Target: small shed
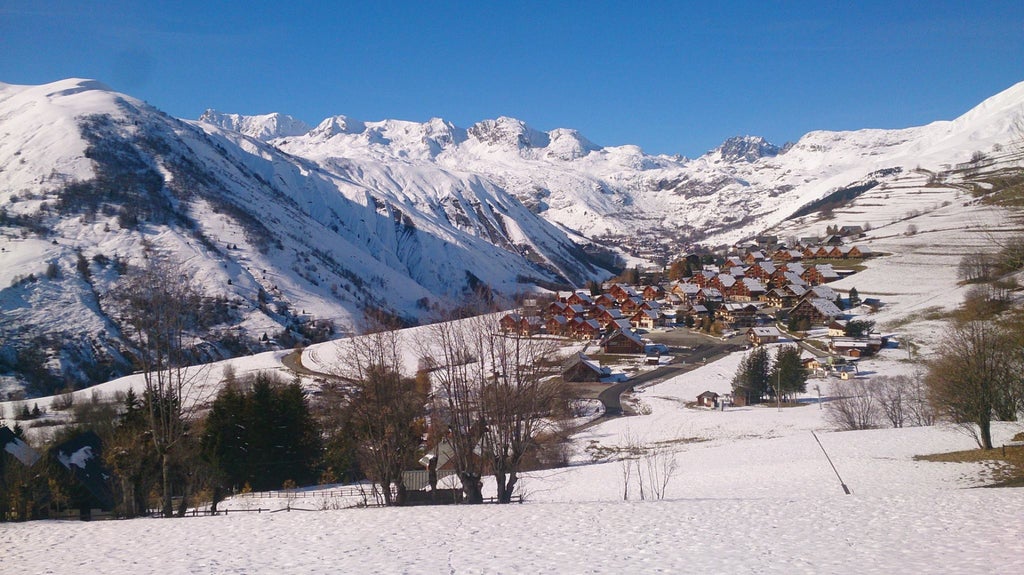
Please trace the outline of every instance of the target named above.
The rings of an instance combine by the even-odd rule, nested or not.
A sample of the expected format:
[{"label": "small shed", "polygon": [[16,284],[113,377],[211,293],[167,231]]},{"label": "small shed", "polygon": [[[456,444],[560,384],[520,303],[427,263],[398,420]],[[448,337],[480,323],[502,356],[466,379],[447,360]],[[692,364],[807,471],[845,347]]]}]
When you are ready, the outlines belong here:
[{"label": "small shed", "polygon": [[697,396],[697,405],[704,407],[717,407],[719,398],[719,394],[711,391],[705,391]]}]

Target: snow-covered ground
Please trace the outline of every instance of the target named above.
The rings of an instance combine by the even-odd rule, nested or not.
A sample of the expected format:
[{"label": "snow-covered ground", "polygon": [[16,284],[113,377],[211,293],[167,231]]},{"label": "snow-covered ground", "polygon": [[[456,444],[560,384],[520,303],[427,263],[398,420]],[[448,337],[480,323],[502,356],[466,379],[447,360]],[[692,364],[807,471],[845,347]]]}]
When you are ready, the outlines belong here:
[{"label": "snow-covered ground", "polygon": [[[524,504],[507,506],[332,510],[245,514],[177,520],[144,519],[87,523],[48,521],[4,525],[0,532],[4,573],[342,573],[658,573],[867,573],[922,572],[962,573],[1019,572],[1024,566],[1024,501],[1018,489],[979,489],[989,475],[986,465],[913,461],[913,455],[972,448],[973,440],[948,427],[830,433],[817,403],[816,384],[828,398],[828,380],[811,380],[804,406],[781,409],[765,406],[716,411],[685,406],[704,390],[726,391],[741,353],[640,391],[641,415],[607,421],[577,435],[571,467],[532,473],[523,479]],[[596,444],[612,448],[630,443],[668,446],[679,466],[667,484],[664,500],[653,500],[649,481],[645,501],[639,501],[639,480],[631,478],[628,501],[623,501],[623,463],[614,459],[594,464],[586,447]],[[907,368],[893,353],[870,364],[877,373],[895,373]],[[852,494],[846,495],[811,431],[816,433]],[[996,443],[1005,441],[1022,426],[1005,424],[996,428]],[[255,506],[280,510],[284,501],[261,500]],[[241,498],[225,504],[237,510],[255,505]],[[298,499],[291,506],[320,508]]]}]

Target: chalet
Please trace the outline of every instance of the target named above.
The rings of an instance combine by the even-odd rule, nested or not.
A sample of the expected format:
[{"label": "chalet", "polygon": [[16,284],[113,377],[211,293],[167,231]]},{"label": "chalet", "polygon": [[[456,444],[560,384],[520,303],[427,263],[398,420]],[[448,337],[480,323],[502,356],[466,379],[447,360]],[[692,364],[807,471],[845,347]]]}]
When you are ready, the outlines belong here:
[{"label": "chalet", "polygon": [[799,238],[799,243],[805,246],[812,245],[816,245],[821,242],[821,238],[817,236],[808,236]]},{"label": "chalet", "polygon": [[590,295],[585,292],[578,291],[573,293],[566,299],[566,303],[570,305],[580,305],[587,307],[594,305],[594,302]]},{"label": "chalet", "polygon": [[697,299],[698,302],[703,304],[712,303],[721,303],[724,299],[722,292],[715,288],[708,287],[706,288],[702,288],[698,294]]},{"label": "chalet", "polygon": [[876,334],[864,338],[842,337],[835,337],[830,340],[829,347],[830,351],[839,355],[857,358],[870,356],[876,353],[883,347],[884,343],[882,338]]},{"label": "chalet", "polygon": [[803,280],[799,274],[794,271],[787,271],[782,274],[780,283],[786,285],[808,286],[807,282]]},{"label": "chalet", "polygon": [[655,285],[649,285],[644,288],[643,293],[643,299],[647,301],[653,301],[658,300],[664,298],[665,294],[665,290],[661,286]]},{"label": "chalet", "polygon": [[805,270],[801,277],[805,281],[811,285],[817,285],[834,281],[839,279],[839,274],[835,272],[831,265],[826,265],[822,264],[813,266]]},{"label": "chalet", "polygon": [[596,320],[577,318],[580,321],[574,321],[572,327],[573,336],[578,339],[587,340],[597,339],[600,335],[602,330],[600,325]]},{"label": "chalet", "polygon": [[605,353],[612,354],[640,354],[644,352],[645,347],[640,337],[630,331],[615,330],[600,341],[600,346]]},{"label": "chalet", "polygon": [[606,327],[616,321],[625,318],[621,310],[617,308],[605,308],[594,318],[601,326]]},{"label": "chalet", "polygon": [[845,320],[841,320],[837,319],[828,324],[828,335],[831,337],[841,337],[846,335],[846,327],[848,322]]},{"label": "chalet", "polygon": [[616,300],[606,293],[602,293],[597,296],[594,300],[594,304],[597,306],[601,306],[607,308],[613,307],[617,304]]},{"label": "chalet", "polygon": [[532,336],[541,333],[544,324],[541,318],[537,316],[529,316],[521,318],[518,331],[521,336]]},{"label": "chalet", "polygon": [[563,365],[562,372],[562,379],[567,382],[598,382],[603,378],[611,375],[611,370],[607,367],[602,367],[599,363],[592,360],[582,353],[576,353]]},{"label": "chalet", "polygon": [[744,263],[749,265],[753,264],[757,262],[766,260],[767,258],[764,253],[760,250],[755,250],[747,253],[744,259]]},{"label": "chalet", "polygon": [[731,289],[737,282],[737,278],[729,274],[722,273],[717,275],[711,282],[710,286],[719,290],[724,296],[728,297]]},{"label": "chalet", "polygon": [[622,318],[616,320],[609,324],[605,327],[605,331],[608,333],[615,330],[630,331],[633,327],[630,318]]},{"label": "chalet", "polygon": [[772,259],[777,262],[783,262],[798,261],[803,259],[803,251],[798,249],[781,249],[774,252]]},{"label": "chalet", "polygon": [[724,321],[731,323],[737,327],[744,327],[752,325],[756,322],[756,315],[759,308],[752,303],[725,302],[718,310],[718,317]]},{"label": "chalet", "polygon": [[553,316],[564,315],[567,304],[563,302],[559,301],[553,301],[547,308],[547,316]]},{"label": "chalet", "polygon": [[752,278],[765,282],[771,281],[770,280],[778,268],[771,262],[764,261],[762,262],[758,262],[752,265],[746,270],[745,277]]},{"label": "chalet", "polygon": [[749,342],[753,345],[758,346],[778,342],[782,336],[781,332],[777,327],[771,326],[763,327],[752,327],[747,330],[746,335]]},{"label": "chalet", "polygon": [[844,246],[840,247],[843,258],[858,259],[872,256],[871,248],[854,245],[852,246]]},{"label": "chalet", "polygon": [[661,318],[657,312],[648,310],[641,310],[630,318],[631,327],[638,329],[645,329],[650,330],[661,324]]},{"label": "chalet", "polygon": [[696,284],[698,287],[703,288],[710,287],[714,279],[718,276],[717,272],[706,270],[702,270],[702,271],[695,273],[691,279],[691,283]]},{"label": "chalet", "polygon": [[844,248],[845,246],[832,246],[829,251],[829,258],[837,259],[841,259],[845,257]]},{"label": "chalet", "polygon": [[711,391],[706,391],[697,396],[697,405],[703,407],[711,407],[713,408],[718,406],[719,394]]},{"label": "chalet", "polygon": [[838,230],[838,235],[845,237],[853,236],[854,237],[860,237],[866,234],[862,226],[852,226],[847,225],[841,226]]},{"label": "chalet", "polygon": [[641,309],[644,302],[643,297],[630,297],[620,302],[620,308],[623,314],[632,314]]},{"label": "chalet", "polygon": [[744,265],[744,259],[738,256],[728,256],[725,261],[724,267],[729,268],[736,267],[740,267]]},{"label": "chalet", "polygon": [[843,245],[844,241],[843,237],[837,234],[826,236],[822,242],[822,245],[827,246],[832,246]]},{"label": "chalet", "polygon": [[564,315],[569,319],[572,319],[576,317],[586,318],[587,314],[587,309],[585,306],[578,304],[574,304],[572,305],[568,305],[564,311]]},{"label": "chalet", "polygon": [[570,322],[565,316],[559,315],[555,315],[548,319],[545,324],[545,329],[548,334],[559,336],[566,336],[570,335]]},{"label": "chalet", "polygon": [[682,298],[684,298],[690,301],[695,301],[702,287],[693,283],[677,283],[672,288],[672,293]]},{"label": "chalet", "polygon": [[626,299],[638,297],[638,295],[632,287],[617,283],[608,290],[608,294],[618,302],[624,302]]},{"label": "chalet", "polygon": [[842,314],[841,310],[830,300],[822,298],[804,298],[789,311],[789,316],[801,319],[806,319],[813,325],[827,325],[834,319]]},{"label": "chalet", "polygon": [[767,293],[764,298],[764,301],[771,307],[783,308],[792,307],[797,302],[798,298],[789,290],[785,288],[775,288]]},{"label": "chalet", "polygon": [[827,299],[834,302],[837,298],[838,294],[835,290],[828,286],[822,285],[814,286],[808,288],[806,292],[802,297],[802,299],[815,298],[820,298]]},{"label": "chalet", "polygon": [[517,313],[510,313],[503,316],[499,321],[499,329],[504,333],[514,333],[519,331],[520,323],[523,318]]}]

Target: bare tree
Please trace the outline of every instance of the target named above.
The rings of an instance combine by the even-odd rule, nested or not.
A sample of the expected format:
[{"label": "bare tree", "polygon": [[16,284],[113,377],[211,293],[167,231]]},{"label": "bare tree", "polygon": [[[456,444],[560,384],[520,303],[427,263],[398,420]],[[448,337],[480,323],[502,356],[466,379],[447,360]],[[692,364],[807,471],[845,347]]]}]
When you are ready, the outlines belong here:
[{"label": "bare tree", "polygon": [[833,391],[837,395],[825,404],[825,418],[837,428],[844,431],[851,430],[873,429],[880,426],[878,404],[868,385],[866,380],[858,379],[836,382],[833,387]]},{"label": "bare tree", "polygon": [[190,365],[196,357],[197,333],[202,324],[199,314],[201,298],[189,273],[180,264],[151,255],[144,267],[131,269],[125,276],[124,282],[109,294],[115,305],[121,306],[123,331],[136,347],[135,359],[144,379],[144,404],[149,440],[160,462],[161,476],[162,513],[166,517],[173,516],[171,473],[176,450],[187,435],[188,425],[205,399],[201,384],[207,371],[205,367]]},{"label": "bare tree", "polygon": [[524,457],[536,449],[538,436],[542,433],[554,430],[554,410],[561,397],[562,382],[552,372],[557,345],[553,340],[492,333],[487,338],[487,355],[491,376],[483,385],[481,406],[486,422],[483,445],[496,480],[498,503],[510,503]]},{"label": "bare tree", "polygon": [[552,340],[497,333],[494,315],[484,315],[434,325],[421,353],[423,363],[435,366],[431,373],[435,399],[433,417],[444,425],[445,439],[453,453],[453,459],[469,503],[481,502],[480,486],[483,474],[488,471],[495,475],[498,503],[509,503],[516,489],[521,467],[529,455],[537,450],[540,436],[555,431],[556,408],[564,398],[560,381],[552,378],[557,346]]},{"label": "bare tree", "polygon": [[451,461],[461,482],[467,503],[474,504],[483,502],[482,479],[485,470],[482,446],[485,423],[480,409],[481,387],[487,376],[481,358],[485,357],[488,326],[485,319],[468,318],[463,320],[437,323],[429,327],[429,337],[419,340],[420,364],[430,367],[433,398],[431,413],[431,425],[439,430],[451,452]]},{"label": "bare tree", "polygon": [[402,472],[413,464],[425,428],[424,417],[426,392],[418,388],[415,380],[403,374],[401,332],[392,326],[374,325],[370,332],[351,341],[351,353],[348,371],[354,387],[349,421],[357,443],[357,456],[364,471],[375,483],[379,484],[385,505],[403,505],[407,493]]},{"label": "bare tree", "polygon": [[941,340],[936,358],[929,363],[926,381],[934,407],[946,417],[969,432],[983,449],[992,449],[991,424],[993,419],[1013,420],[1020,405],[1019,390],[1020,352],[1014,338],[1007,330],[992,322],[982,321],[965,321],[952,325]]}]

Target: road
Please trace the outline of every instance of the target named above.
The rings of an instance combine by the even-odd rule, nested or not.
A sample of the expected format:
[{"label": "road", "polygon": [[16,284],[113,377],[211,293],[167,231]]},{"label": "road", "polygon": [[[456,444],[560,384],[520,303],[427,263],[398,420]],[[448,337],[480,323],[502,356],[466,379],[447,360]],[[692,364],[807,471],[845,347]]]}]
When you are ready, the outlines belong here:
[{"label": "road", "polygon": [[744,348],[743,336],[737,336],[724,341],[687,330],[680,330],[650,332],[645,336],[655,343],[662,343],[669,348],[668,354],[673,357],[672,362],[653,370],[642,373],[626,381],[613,384],[601,392],[598,397],[605,409],[604,418],[616,417],[623,415],[632,415],[622,406],[621,395],[640,385],[656,383],[666,380]]}]

